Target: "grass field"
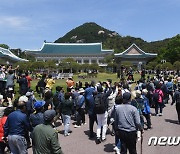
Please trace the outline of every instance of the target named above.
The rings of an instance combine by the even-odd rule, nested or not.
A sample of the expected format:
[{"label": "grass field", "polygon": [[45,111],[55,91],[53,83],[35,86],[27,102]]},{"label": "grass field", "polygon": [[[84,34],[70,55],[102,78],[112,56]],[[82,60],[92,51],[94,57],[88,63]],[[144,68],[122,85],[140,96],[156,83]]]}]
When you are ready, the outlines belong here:
[{"label": "grass field", "polygon": [[[100,81],[107,81],[107,79],[112,79],[113,84],[114,82],[118,82],[121,80],[117,78],[117,74],[113,73],[115,74],[102,73],[98,73],[97,77],[95,78],[91,78],[81,79],[83,78],[79,79],[78,76],[79,75],[75,75],[74,74],[73,79],[75,83],[79,81],[81,81],[83,84],[83,86],[85,82],[91,82],[92,80],[97,82]],[[58,86],[62,86],[66,91],[66,79],[56,79],[55,82],[56,82],[53,88],[53,92],[55,92],[55,87]],[[31,88],[34,92],[38,81],[38,79],[33,79],[33,81],[31,83]],[[139,80],[140,76],[139,74],[135,74],[134,77],[135,81]],[[19,87],[17,83],[16,82],[15,90],[15,92],[16,90],[17,92]],[[39,99],[39,95],[38,97],[37,93],[35,93],[36,98]],[[16,97],[20,96],[18,95],[18,91],[16,96]],[[134,85],[133,86],[134,88]]]}]

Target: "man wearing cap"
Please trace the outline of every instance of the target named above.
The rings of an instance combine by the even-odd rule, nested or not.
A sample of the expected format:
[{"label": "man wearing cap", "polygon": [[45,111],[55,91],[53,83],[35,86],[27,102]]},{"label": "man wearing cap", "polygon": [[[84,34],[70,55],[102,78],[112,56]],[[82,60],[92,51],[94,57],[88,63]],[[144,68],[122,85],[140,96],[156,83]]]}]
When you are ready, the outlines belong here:
[{"label": "man wearing cap", "polygon": [[11,113],[8,117],[6,122],[4,126],[4,136],[7,137],[8,137],[8,142],[11,152],[11,153],[16,154],[16,153],[27,154],[27,141],[25,137],[27,137],[27,132],[31,130],[30,128],[30,124],[28,120],[26,113],[25,115],[26,110],[26,106],[25,102],[21,101],[19,101],[17,105],[17,110]]},{"label": "man wearing cap", "polygon": [[44,122],[43,113],[43,106],[45,105],[45,101],[36,101],[34,104],[34,106],[35,112],[30,115],[30,123],[32,127],[33,128],[38,125],[41,124],[45,123]]},{"label": "man wearing cap", "polygon": [[140,121],[140,117],[138,111],[135,107],[131,105],[131,94],[127,92],[126,91],[123,95],[123,104],[117,106],[115,116],[115,124],[116,134],[119,138],[121,141],[121,152],[122,154],[126,154],[128,149],[130,154],[137,154],[136,148],[137,130],[141,130],[142,132],[142,129]]},{"label": "man wearing cap", "polygon": [[28,99],[28,101],[26,103],[26,107],[28,118],[32,112],[33,114],[34,108],[33,110],[33,105],[35,101],[35,99],[33,95],[33,92],[28,91],[26,94],[26,96]]},{"label": "man wearing cap", "polygon": [[135,93],[135,98],[131,101],[131,105],[132,105],[137,108],[138,112],[139,112],[141,124],[144,129],[144,120],[143,116],[144,104],[144,100],[141,94],[141,91],[140,90],[136,90]]},{"label": "man wearing cap", "polygon": [[41,124],[35,127],[32,134],[33,148],[33,153],[36,154],[62,154],[62,152],[58,139],[58,135],[55,129],[53,129],[52,124],[53,121],[56,114],[55,110],[48,110],[46,111],[45,111],[43,116],[44,118],[44,124]]},{"label": "man wearing cap", "polygon": [[146,96],[148,92],[147,89],[143,89],[142,91],[142,95],[144,106],[144,108],[142,112],[143,112],[143,116],[146,118],[147,124],[147,128],[145,129],[151,129],[152,128],[151,125],[151,114],[150,116],[151,112],[150,109],[149,100]]},{"label": "man wearing cap", "polygon": [[73,126],[76,128],[81,126],[81,124],[85,124],[85,104],[84,89],[82,88],[80,88],[78,92],[80,94],[77,98],[76,104],[77,116],[77,124]]}]

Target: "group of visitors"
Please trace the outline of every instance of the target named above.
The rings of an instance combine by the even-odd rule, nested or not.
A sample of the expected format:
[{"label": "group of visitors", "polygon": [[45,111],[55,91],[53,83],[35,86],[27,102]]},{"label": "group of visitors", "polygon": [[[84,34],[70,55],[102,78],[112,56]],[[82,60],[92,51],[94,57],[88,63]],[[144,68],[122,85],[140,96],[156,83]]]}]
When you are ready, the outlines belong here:
[{"label": "group of visitors", "polygon": [[[88,115],[89,121],[89,139],[95,138],[96,145],[106,141],[107,130],[112,127],[111,133],[115,139],[115,145],[114,149],[117,154],[123,153],[126,154],[128,149],[130,154],[137,154],[136,147],[137,138],[140,138],[142,134],[146,130],[151,130],[153,125],[151,122],[152,108],[155,110],[155,116],[163,116],[163,109],[167,103],[176,104],[176,108],[178,115],[178,121],[180,125],[180,76],[162,76],[158,75],[153,77],[148,77],[147,79],[143,76],[137,83],[134,89],[132,88],[131,83],[124,79],[113,83],[111,79],[104,81],[94,82],[96,81],[87,82],[84,84],[80,81],[76,83],[74,82],[73,78],[68,78],[66,82],[67,86],[67,91],[62,86],[58,85],[55,87],[56,91],[54,93],[52,90],[55,84],[55,81],[50,73],[47,77],[44,73],[41,79],[37,82],[36,91],[39,95],[41,100],[36,99],[34,92],[31,88],[31,78],[27,72],[17,76],[12,68],[8,69],[2,64],[0,74],[0,96],[0,153],[4,153],[5,149],[9,149],[14,154],[24,154],[28,153],[27,149],[32,146],[33,153],[37,154],[42,153],[63,153],[59,144],[58,135],[57,120],[61,120],[64,127],[63,133],[66,138],[72,133],[71,129],[72,117],[75,121],[74,127],[78,128],[86,124],[86,114]],[[19,84],[19,97],[15,97],[14,82],[15,78]],[[94,125],[95,121],[97,125],[95,133],[94,131]]]}]

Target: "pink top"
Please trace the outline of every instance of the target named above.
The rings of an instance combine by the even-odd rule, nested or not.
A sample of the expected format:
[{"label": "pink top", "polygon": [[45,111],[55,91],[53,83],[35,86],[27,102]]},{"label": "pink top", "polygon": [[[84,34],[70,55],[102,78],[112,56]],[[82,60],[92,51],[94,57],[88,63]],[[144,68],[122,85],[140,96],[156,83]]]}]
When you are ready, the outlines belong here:
[{"label": "pink top", "polygon": [[163,102],[163,99],[164,95],[161,89],[155,89],[154,93],[158,92],[160,96],[158,102],[161,103]]}]

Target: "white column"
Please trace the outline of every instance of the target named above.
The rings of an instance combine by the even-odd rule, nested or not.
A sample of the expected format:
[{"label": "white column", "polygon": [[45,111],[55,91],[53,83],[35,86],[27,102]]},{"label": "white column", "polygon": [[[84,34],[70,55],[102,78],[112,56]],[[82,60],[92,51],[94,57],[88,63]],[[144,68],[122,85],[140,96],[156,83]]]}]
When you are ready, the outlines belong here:
[{"label": "white column", "polygon": [[84,64],[84,59],[82,59],[81,62],[81,64]]}]

